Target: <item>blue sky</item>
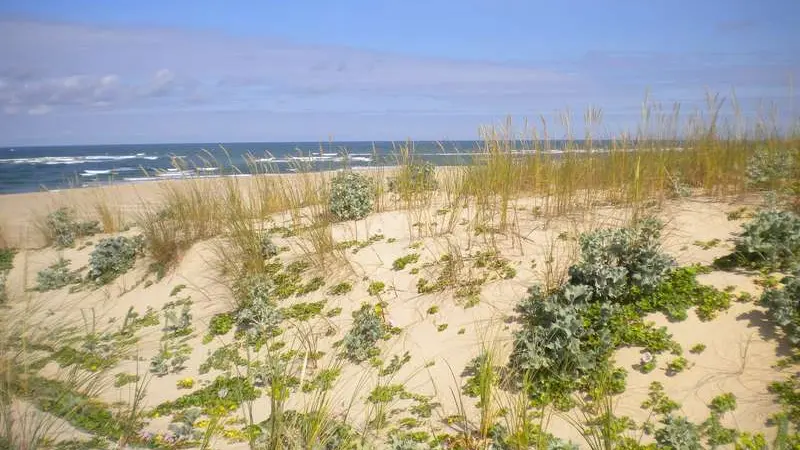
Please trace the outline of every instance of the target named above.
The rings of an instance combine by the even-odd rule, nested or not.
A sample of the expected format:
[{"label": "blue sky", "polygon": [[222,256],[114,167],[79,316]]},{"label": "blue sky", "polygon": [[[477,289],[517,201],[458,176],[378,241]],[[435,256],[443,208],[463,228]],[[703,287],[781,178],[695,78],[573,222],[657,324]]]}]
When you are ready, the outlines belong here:
[{"label": "blue sky", "polygon": [[704,106],[707,90],[729,96],[734,88],[743,113],[751,117],[773,105],[790,117],[799,96],[791,86],[800,80],[800,30],[794,25],[800,14],[800,2],[792,0],[596,1],[353,1],[173,1],[3,0],[0,4],[0,132],[0,145],[324,140],[441,139],[477,138],[479,125],[496,123],[509,114],[516,119],[547,117],[553,137],[561,137],[560,113],[570,109],[579,130],[583,110],[591,105],[602,108],[604,117],[598,134],[611,134],[637,127],[645,94],[669,107],[679,101],[685,114]]}]

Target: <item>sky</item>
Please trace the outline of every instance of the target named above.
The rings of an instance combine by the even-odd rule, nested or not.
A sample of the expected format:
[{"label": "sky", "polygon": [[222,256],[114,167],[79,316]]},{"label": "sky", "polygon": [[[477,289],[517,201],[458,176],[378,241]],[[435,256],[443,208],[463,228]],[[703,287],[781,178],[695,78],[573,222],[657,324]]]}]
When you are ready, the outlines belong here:
[{"label": "sky", "polygon": [[800,79],[800,2],[793,0],[608,0],[523,1],[519,0],[252,1],[0,0],[0,146],[136,143],[444,139],[475,139],[482,125],[499,124],[508,116],[518,123],[548,121],[548,137],[563,138],[568,128],[582,134],[586,108],[602,110],[602,122],[592,125],[593,134],[600,136],[635,130],[642,118],[642,103],[646,98],[668,111],[678,102],[685,116],[706,108],[706,93],[717,93],[746,117],[769,114],[775,108],[790,119],[797,116],[798,95],[795,85]]}]

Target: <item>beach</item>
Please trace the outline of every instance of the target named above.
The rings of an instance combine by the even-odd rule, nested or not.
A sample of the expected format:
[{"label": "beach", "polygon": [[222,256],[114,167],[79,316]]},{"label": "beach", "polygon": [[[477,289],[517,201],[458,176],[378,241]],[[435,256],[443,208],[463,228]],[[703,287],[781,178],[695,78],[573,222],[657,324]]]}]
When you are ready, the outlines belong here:
[{"label": "beach", "polygon": [[[322,304],[324,311],[338,311],[286,329],[284,343],[299,352],[320,352],[319,360],[301,359],[300,378],[315,373],[309,367],[340,367],[340,374],[330,391],[329,410],[355,424],[374,422],[377,406],[364,398],[378,386],[398,385],[437,404],[428,425],[436,430],[448,429],[446,418],[458,414],[478,415],[474,400],[458,394],[468,377],[462,370],[477,354],[490,348],[501,362],[508,358],[518,326],[509,320],[530,286],[544,281],[558,264],[563,268],[574,259],[579,234],[602,228],[625,226],[632,211],[611,204],[558,217],[540,217],[535,198],[515,197],[509,210],[513,227],[503,234],[476,233],[472,224],[477,210],[470,205],[454,213],[442,196],[385,201],[383,209],[359,220],[331,224],[333,242],[349,243],[323,264],[310,263],[302,278],[321,278],[323,287],[279,301],[281,306]],[[111,330],[132,311],[161,313],[171,302],[182,301],[190,307],[191,331],[182,342],[189,350],[182,369],[162,375],[150,375],[141,408],[154,408],[189,392],[175,387],[188,378],[195,387],[211,384],[221,372],[198,370],[215,350],[236,342],[232,335],[206,338],[214,316],[234,310],[237,301],[219,266],[226,233],[198,241],[185,249],[160,280],[148,268],[148,257],[138,259],[133,267],[106,285],[70,293],[68,287],[41,293],[29,290],[36,285],[37,273],[63,256],[74,269],[89,265],[92,246],[107,234],[78,239],[73,249],[46,248],[34,224],[46,214],[67,204],[82,217],[91,217],[101,203],[119,217],[121,235],[134,236],[142,232],[135,223],[143,212],[165,202],[171,192],[201,189],[210,195],[235,187],[246,198],[256,198],[261,180],[278,178],[283,188],[327,183],[333,173],[321,174],[277,175],[232,179],[177,180],[0,196],[0,220],[5,234],[19,249],[6,285],[13,298],[29,300],[8,304],[13,312],[37,304],[30,322],[42,328],[50,321],[82,327],[89,316],[97,328]],[[711,321],[701,321],[691,312],[686,320],[673,323],[659,313],[645,319],[666,328],[682,348],[689,367],[673,375],[663,367],[669,358],[662,358],[653,373],[634,371],[641,357],[641,348],[620,348],[613,356],[614,363],[628,372],[626,390],[616,398],[616,413],[642,423],[652,413],[640,407],[652,382],[661,382],[667,395],[680,403],[680,413],[698,422],[708,416],[710,399],[723,393],[734,393],[739,407],[724,419],[729,426],[774,435],[774,428],[767,425],[769,417],[779,410],[766,388],[784,374],[773,366],[786,351],[763,328],[764,309],[751,303],[734,303]],[[745,219],[729,220],[730,211],[758,204],[755,196],[723,200],[699,196],[665,201],[651,211],[665,223],[663,249],[681,265],[708,264],[731,251],[731,241]],[[384,319],[399,331],[379,344],[383,361],[408,354],[407,361],[395,372],[383,375],[365,363],[340,365],[335,345],[353,324],[352,315],[365,302],[383,304]],[[468,266],[476,255],[489,250],[502,256],[503,266],[513,269],[514,276],[506,278],[488,272],[473,305],[468,306],[451,289],[420,295],[419,278],[436,276],[443,257],[456,251]],[[314,215],[296,214],[299,210],[271,214],[255,221],[259,230],[299,229],[299,233],[269,232],[284,264],[314,259],[302,229]],[[108,373],[147,373],[149,363],[163,347],[165,333],[156,326],[146,326],[137,333],[138,341],[125,351],[138,357],[119,360]],[[714,271],[699,277],[700,282],[736,294],[760,295],[756,275]],[[571,413],[546,408],[549,434],[580,443],[582,433],[569,423]],[[254,400],[245,413],[258,422],[269,418],[269,399]],[[110,404],[129,395],[130,385],[104,388],[97,397]],[[300,393],[293,395],[286,407],[301,410],[310,406],[314,395]],[[149,433],[165,433],[170,415],[150,419],[144,429]],[[411,407],[414,401],[397,397],[384,406],[382,414]],[[246,443],[217,436],[213,448],[248,448]],[[409,254],[418,255],[411,269],[397,270],[392,263]],[[342,283],[353,285],[351,291],[332,296],[331,288]],[[513,401],[513,393],[496,393],[498,406]],[[687,350],[700,343],[706,347],[702,354],[689,354]],[[79,436],[83,433],[66,425],[63,436]],[[706,248],[696,243],[714,240],[720,243]],[[472,268],[461,275],[471,277],[482,269]],[[231,421],[245,410],[237,409],[227,416]],[[62,372],[51,362],[44,371]],[[374,282],[383,283],[378,293],[371,290]],[[653,436],[640,435],[645,443]]]}]

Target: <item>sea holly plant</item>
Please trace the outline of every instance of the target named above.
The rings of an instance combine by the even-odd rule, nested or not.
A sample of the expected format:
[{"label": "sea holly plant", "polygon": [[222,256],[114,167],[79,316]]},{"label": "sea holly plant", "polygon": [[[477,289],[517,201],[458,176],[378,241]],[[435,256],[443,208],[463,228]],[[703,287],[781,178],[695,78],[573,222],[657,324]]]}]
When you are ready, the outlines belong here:
[{"label": "sea holly plant", "polygon": [[42,292],[63,288],[68,285],[78,283],[82,280],[78,271],[71,271],[69,268],[70,260],[61,257],[56,262],[37,273],[37,285],[34,290]]},{"label": "sea holly plant", "polygon": [[353,322],[352,327],[345,336],[342,342],[342,346],[344,355],[353,362],[360,363],[380,353],[376,345],[378,341],[386,336],[389,330],[373,306],[367,303],[363,303],[361,308],[353,313]]},{"label": "sea holly plant", "polygon": [[521,327],[515,334],[514,344],[509,363],[511,372],[527,379],[532,395],[539,396],[551,394],[560,399],[589,381],[595,369],[606,362],[616,347],[626,345],[640,346],[654,352],[662,352],[674,346],[669,335],[644,322],[639,305],[647,295],[652,295],[665,280],[670,273],[673,260],[660,251],[659,240],[661,224],[653,219],[645,219],[632,228],[616,230],[601,230],[581,236],[581,260],[569,270],[570,276],[566,284],[550,292],[544,292],[540,286],[533,286],[529,291],[529,295],[516,307]]},{"label": "sea holly plant", "polygon": [[592,295],[613,301],[625,301],[635,294],[644,295],[651,293],[656,289],[674,264],[674,260],[662,252],[660,246],[660,237],[662,225],[657,219],[647,218],[630,228],[612,229],[604,229],[584,234],[580,238],[581,261],[569,269],[570,284],[588,286],[591,290]]},{"label": "sea holly plant", "polygon": [[796,268],[800,262],[800,216],[792,212],[774,209],[762,210],[750,221],[742,225],[743,230],[736,239],[734,253],[716,261],[716,265],[723,267],[737,265],[757,269],[789,269]]},{"label": "sea holly plant", "polygon": [[356,220],[366,217],[373,209],[374,195],[374,191],[371,180],[362,174],[350,171],[345,171],[335,176],[331,182],[329,209],[332,215],[337,219],[341,221]]},{"label": "sea holly plant", "polygon": [[45,220],[46,233],[57,248],[73,247],[76,238],[93,235],[100,232],[99,221],[81,221],[77,220],[75,210],[67,207],[62,207],[48,214]]},{"label": "sea holly plant", "polygon": [[759,303],[763,306],[767,308],[767,314],[781,329],[789,341],[796,346],[800,345],[800,271],[791,276],[787,277],[782,280],[783,288],[769,288],[765,290],[760,299]]},{"label": "sea holly plant", "polygon": [[144,247],[142,237],[138,236],[131,238],[122,236],[112,238],[104,239],[99,242],[90,256],[88,278],[95,282],[103,284],[111,281],[118,276],[124,273],[132,267],[137,256],[141,255]]}]

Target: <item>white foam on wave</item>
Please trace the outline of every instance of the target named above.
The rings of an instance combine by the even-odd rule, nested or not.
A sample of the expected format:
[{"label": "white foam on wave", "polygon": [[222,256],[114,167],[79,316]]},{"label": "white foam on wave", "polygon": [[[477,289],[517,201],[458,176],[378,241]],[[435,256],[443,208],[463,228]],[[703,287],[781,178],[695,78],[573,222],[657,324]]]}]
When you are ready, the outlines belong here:
[{"label": "white foam on wave", "polygon": [[143,153],[132,155],[92,155],[70,156],[47,156],[24,158],[10,158],[0,159],[0,164],[26,164],[63,165],[119,161],[140,159],[151,160],[156,160],[160,158],[159,156],[147,155]]}]

